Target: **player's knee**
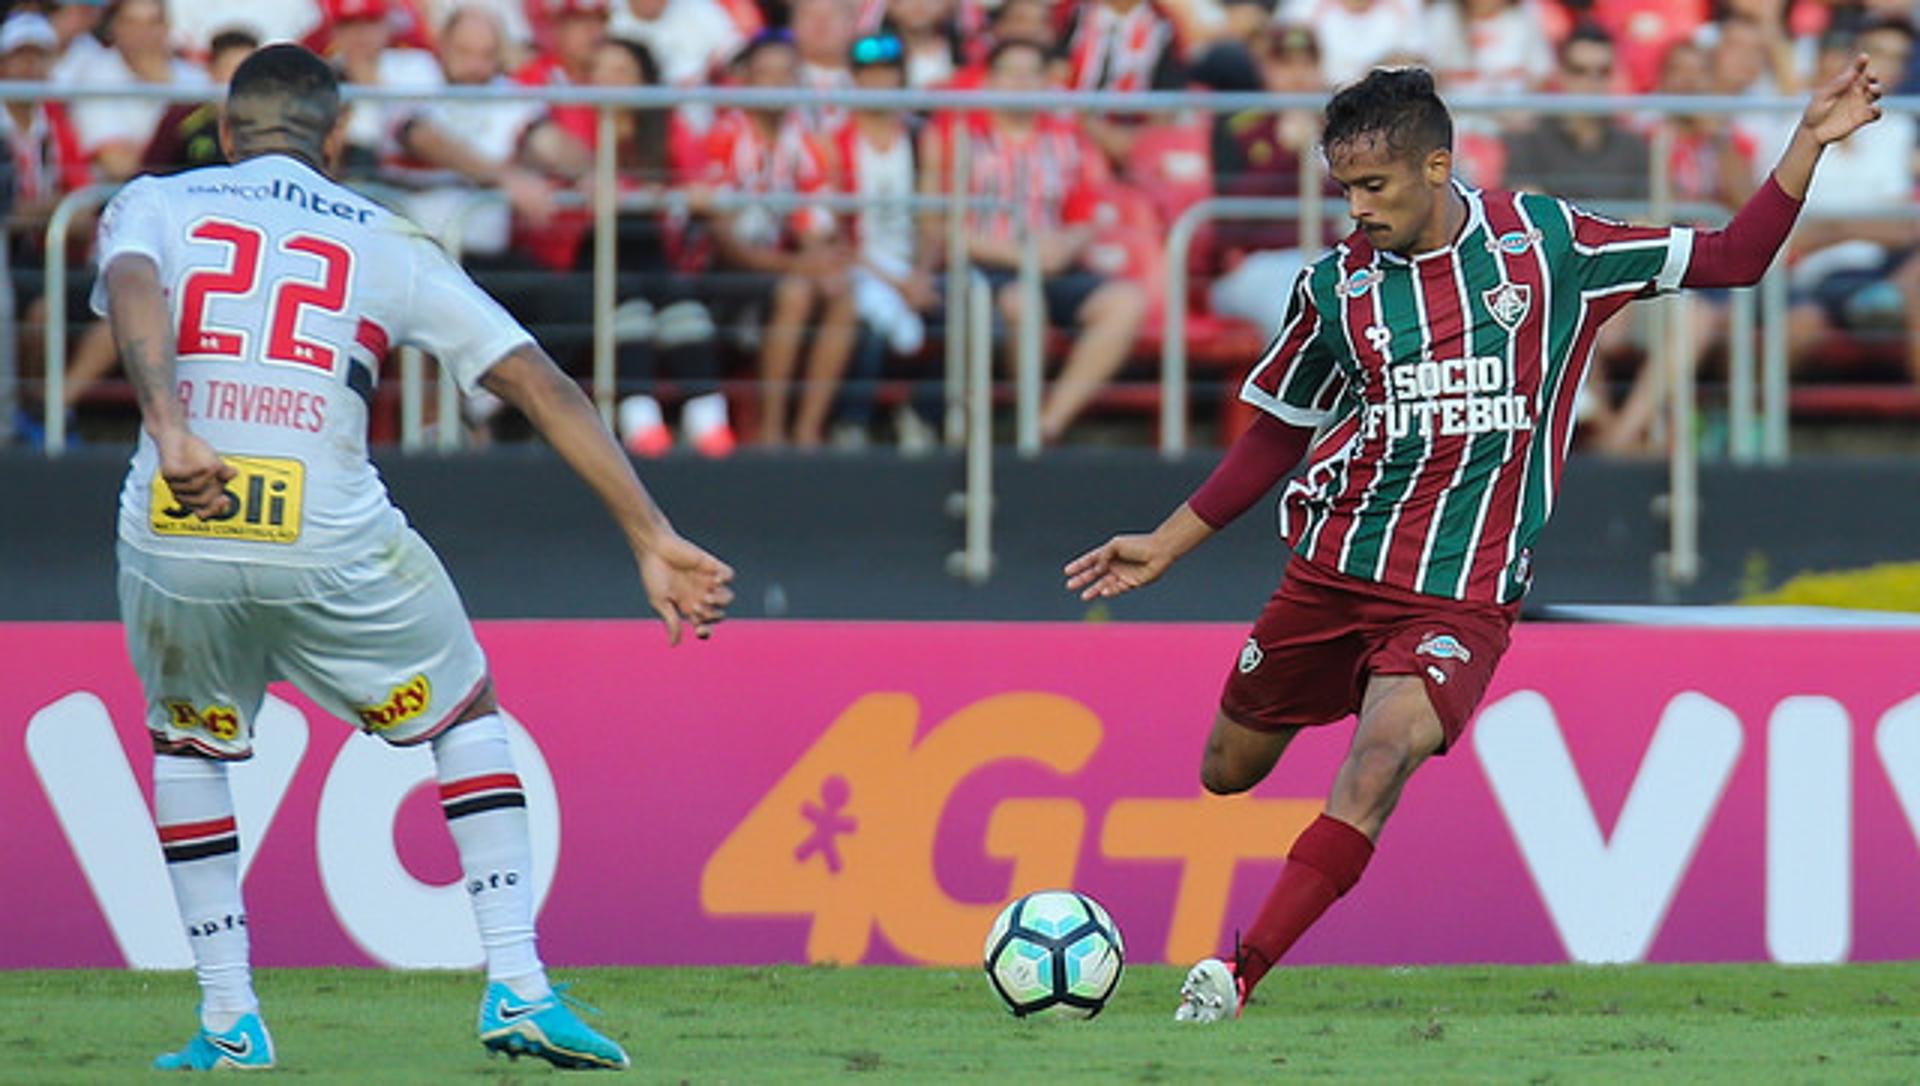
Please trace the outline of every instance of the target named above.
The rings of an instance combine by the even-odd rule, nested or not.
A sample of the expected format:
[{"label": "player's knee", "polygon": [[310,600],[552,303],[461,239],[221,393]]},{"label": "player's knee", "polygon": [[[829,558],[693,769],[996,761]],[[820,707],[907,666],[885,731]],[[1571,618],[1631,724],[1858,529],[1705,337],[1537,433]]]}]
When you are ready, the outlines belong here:
[{"label": "player's knee", "polygon": [[1389,740],[1380,740],[1358,747],[1349,754],[1349,771],[1346,775],[1357,797],[1371,801],[1396,795],[1418,762],[1411,744]]},{"label": "player's knee", "polygon": [[1250,771],[1247,767],[1235,764],[1234,760],[1223,750],[1210,747],[1203,757],[1200,772],[1201,785],[1210,795],[1232,795],[1245,792],[1258,782],[1261,776]]}]

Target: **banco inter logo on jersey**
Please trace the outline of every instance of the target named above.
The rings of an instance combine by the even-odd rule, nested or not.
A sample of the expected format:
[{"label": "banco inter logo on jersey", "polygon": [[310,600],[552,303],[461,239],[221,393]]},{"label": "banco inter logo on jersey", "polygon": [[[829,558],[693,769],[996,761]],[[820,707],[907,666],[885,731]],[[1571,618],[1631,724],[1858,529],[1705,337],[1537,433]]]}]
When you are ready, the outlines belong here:
[{"label": "banco inter logo on jersey", "polygon": [[155,533],[168,536],[194,536],[279,544],[293,544],[300,538],[306,466],[298,459],[225,455],[223,459],[238,472],[227,484],[228,512],[202,520],[176,503],[169,487],[156,471],[151,483],[150,524]]},{"label": "banco inter logo on jersey", "polygon": [[[354,560],[382,547],[405,525],[366,455],[367,429],[381,368],[394,347],[411,345],[438,359],[462,389],[472,391],[487,368],[532,338],[420,229],[286,154],[264,154],[230,165],[135,179],[120,190],[103,217],[97,243],[102,267],[127,257],[153,262],[170,301],[177,393],[190,428],[241,470],[227,488],[233,511],[206,522],[185,513],[158,479],[158,451],[143,437],[122,490],[118,534],[134,547],[156,554],[321,566]],[[91,305],[103,316],[107,307],[104,275],[96,283]]]}]

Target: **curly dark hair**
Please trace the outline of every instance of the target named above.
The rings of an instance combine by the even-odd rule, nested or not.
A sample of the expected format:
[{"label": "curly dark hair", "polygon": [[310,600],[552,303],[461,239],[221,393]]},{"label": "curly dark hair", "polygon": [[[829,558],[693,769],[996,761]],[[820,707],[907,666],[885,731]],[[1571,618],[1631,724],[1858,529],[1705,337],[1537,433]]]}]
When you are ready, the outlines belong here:
[{"label": "curly dark hair", "polygon": [[1381,140],[1392,155],[1421,157],[1436,149],[1452,149],[1453,127],[1449,111],[1438,95],[1432,74],[1421,68],[1376,68],[1361,80],[1338,91],[1326,106],[1322,146],[1330,151],[1339,145],[1370,138]]}]

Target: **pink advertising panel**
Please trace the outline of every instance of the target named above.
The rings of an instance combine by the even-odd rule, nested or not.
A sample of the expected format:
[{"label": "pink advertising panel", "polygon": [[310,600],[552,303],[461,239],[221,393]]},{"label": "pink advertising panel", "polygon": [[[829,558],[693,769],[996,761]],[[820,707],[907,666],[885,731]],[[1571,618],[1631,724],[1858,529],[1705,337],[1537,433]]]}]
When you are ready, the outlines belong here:
[{"label": "pink advertising panel", "polygon": [[[1185,961],[1229,944],[1272,880],[1294,834],[1316,814],[1351,727],[1305,733],[1272,778],[1248,797],[1204,797],[1195,770],[1219,687],[1245,636],[1236,625],[731,623],[711,642],[670,649],[653,623],[545,621],[481,623],[531,797],[544,952],[555,964],[803,961],[972,962],[998,905],[1024,889],[1069,885],[1097,896],[1120,922],[1135,960]],[[1524,625],[1465,741],[1415,778],[1364,881],[1296,948],[1297,961],[1375,963],[1888,959],[1920,956],[1920,856],[1913,817],[1920,803],[1920,632],[1750,631]],[[0,816],[9,828],[0,898],[14,936],[0,945],[0,967],[183,966],[187,953],[150,825],[149,764],[138,691],[113,624],[0,624],[0,723],[13,755],[0,760]],[[279,686],[260,723],[259,755],[234,774],[254,943],[261,964],[473,965],[479,953],[422,752],[394,753]]]}]

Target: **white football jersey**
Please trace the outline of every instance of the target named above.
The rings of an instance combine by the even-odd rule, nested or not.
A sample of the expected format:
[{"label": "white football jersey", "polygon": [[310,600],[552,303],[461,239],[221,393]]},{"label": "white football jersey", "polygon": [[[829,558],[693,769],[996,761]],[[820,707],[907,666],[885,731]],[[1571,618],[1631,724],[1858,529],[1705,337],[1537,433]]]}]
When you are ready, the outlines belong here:
[{"label": "white football jersey", "polygon": [[[156,263],[173,317],[176,387],[191,428],[239,471],[228,485],[234,512],[221,520],[199,521],[176,506],[158,474],[157,448],[143,431],[122,492],[119,535],[125,543],[152,553],[278,564],[326,565],[383,545],[405,524],[367,455],[366,430],[380,363],[392,345],[415,344],[447,366],[463,390],[471,393],[488,368],[532,337],[417,227],[291,157],[271,153],[244,162],[131,181],[113,200],[99,222],[99,267],[124,254],[142,254]],[[106,315],[105,275],[99,277],[91,302],[96,313]]]}]

